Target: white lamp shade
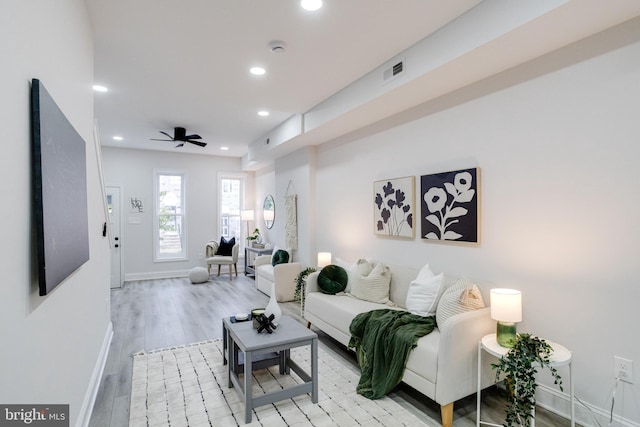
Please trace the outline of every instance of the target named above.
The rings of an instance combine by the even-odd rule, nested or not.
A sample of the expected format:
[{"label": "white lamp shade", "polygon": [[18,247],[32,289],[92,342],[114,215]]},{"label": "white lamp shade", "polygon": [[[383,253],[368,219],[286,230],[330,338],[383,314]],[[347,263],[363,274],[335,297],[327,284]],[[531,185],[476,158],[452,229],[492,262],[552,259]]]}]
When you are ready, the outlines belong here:
[{"label": "white lamp shade", "polygon": [[319,268],[322,268],[326,266],[331,264],[331,258],[332,256],[330,252],[319,252],[317,256],[317,264]]},{"label": "white lamp shade", "polygon": [[509,322],[513,323],[522,321],[522,311],[521,292],[517,290],[500,288],[490,290],[491,318],[501,322]]},{"label": "white lamp shade", "polygon": [[249,209],[244,209],[246,210],[241,210],[241,220],[244,221],[253,221],[254,219],[254,211]]}]

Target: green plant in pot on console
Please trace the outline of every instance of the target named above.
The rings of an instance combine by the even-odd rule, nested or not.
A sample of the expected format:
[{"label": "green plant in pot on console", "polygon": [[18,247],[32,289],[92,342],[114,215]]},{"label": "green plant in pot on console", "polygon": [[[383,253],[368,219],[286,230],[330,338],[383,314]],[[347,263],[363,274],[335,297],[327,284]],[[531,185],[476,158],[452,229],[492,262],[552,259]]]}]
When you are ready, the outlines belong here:
[{"label": "green plant in pot on console", "polygon": [[250,242],[254,242],[258,243],[261,236],[259,228],[255,228],[255,229],[252,234],[245,239]]},{"label": "green plant in pot on console", "polygon": [[517,334],[513,347],[495,364],[490,365],[496,370],[496,380],[500,379],[501,374],[505,374],[505,382],[509,395],[509,399],[505,410],[506,414],[505,427],[517,426],[526,427],[530,426],[533,417],[532,410],[535,406],[536,400],[535,396],[537,385],[535,379],[538,367],[548,368],[554,378],[554,382],[562,392],[562,380],[556,369],[551,365],[550,358],[553,351],[552,347],[544,340],[525,333]]}]

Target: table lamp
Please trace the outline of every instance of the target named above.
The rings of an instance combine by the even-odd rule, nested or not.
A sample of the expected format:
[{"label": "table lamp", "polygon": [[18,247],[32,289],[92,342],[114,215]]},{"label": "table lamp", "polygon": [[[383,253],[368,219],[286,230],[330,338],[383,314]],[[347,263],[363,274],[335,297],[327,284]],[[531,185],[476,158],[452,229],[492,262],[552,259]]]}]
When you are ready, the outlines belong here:
[{"label": "table lamp", "polygon": [[317,256],[317,264],[319,269],[321,269],[326,266],[331,264],[331,258],[332,256],[330,252],[319,252]]},{"label": "table lamp", "polygon": [[516,337],[516,323],[522,321],[522,315],[521,292],[517,290],[500,288],[490,290],[491,318],[497,321],[496,337],[499,345],[503,347],[509,348],[513,347]]}]

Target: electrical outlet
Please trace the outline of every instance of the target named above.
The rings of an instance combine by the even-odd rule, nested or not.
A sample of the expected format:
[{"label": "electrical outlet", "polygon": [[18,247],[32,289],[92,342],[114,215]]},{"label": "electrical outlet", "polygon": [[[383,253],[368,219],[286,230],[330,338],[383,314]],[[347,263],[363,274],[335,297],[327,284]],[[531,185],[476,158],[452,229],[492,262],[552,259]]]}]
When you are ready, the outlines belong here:
[{"label": "electrical outlet", "polygon": [[618,356],[614,356],[614,373],[615,377],[619,379],[628,383],[633,383],[633,362],[630,360]]}]

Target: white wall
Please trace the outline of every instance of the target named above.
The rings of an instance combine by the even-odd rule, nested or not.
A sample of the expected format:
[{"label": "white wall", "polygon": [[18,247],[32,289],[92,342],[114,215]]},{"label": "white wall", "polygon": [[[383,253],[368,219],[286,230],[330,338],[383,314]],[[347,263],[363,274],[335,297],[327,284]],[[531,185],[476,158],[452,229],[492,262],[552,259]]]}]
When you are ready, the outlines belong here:
[{"label": "white wall", "polygon": [[[164,152],[103,147],[102,152],[106,185],[121,187],[122,209],[121,218],[122,264],[125,280],[132,280],[187,275],[190,269],[196,266],[207,266],[204,258],[205,244],[210,239],[219,240],[218,201],[217,181],[219,172],[241,173],[239,158],[189,154],[178,152]],[[154,169],[186,171],[187,252],[188,261],[153,262],[154,249],[153,245]],[[143,214],[129,213],[128,204],[131,197],[142,199],[145,205]],[[246,183],[248,197],[253,195],[253,174],[249,174]],[[129,223],[129,217],[138,217],[141,223],[135,224]]]},{"label": "white wall", "polygon": [[[349,261],[368,256],[416,266],[428,263],[437,271],[466,276],[489,284],[482,286],[485,297],[491,284],[523,290],[524,316],[520,329],[560,343],[573,350],[576,395],[601,410],[602,415],[611,406],[614,355],[630,358],[640,367],[640,343],[636,329],[640,319],[637,308],[639,267],[638,258],[640,193],[637,180],[640,126],[640,25],[635,21],[427,104],[319,148],[317,158],[317,246]],[[404,241],[373,236],[372,189],[374,180],[415,175],[419,202],[419,175],[479,166],[481,173],[481,243],[476,247],[426,242],[418,238]],[[640,425],[640,369],[636,369],[635,385],[619,384],[615,411],[628,421],[626,425]],[[566,405],[556,402],[556,410],[567,410]]]},{"label": "white wall", "polygon": [[310,265],[316,265],[316,235],[315,231],[316,217],[315,200],[316,148],[311,145],[276,160],[275,165],[275,184],[276,220],[272,232],[276,244],[281,247],[286,246],[285,224],[287,216],[285,206],[286,195],[297,194],[297,204],[296,208],[298,247],[294,252],[294,260]]},{"label": "white wall", "polygon": [[[0,247],[2,279],[0,290],[0,402],[26,404],[70,404],[71,425],[79,425],[86,421],[93,388],[100,379],[101,360],[110,340],[109,299],[109,248],[107,239],[102,237],[102,225],[105,220],[92,133],[93,123],[93,44],[89,20],[83,0],[67,0],[52,2],[44,0],[23,1],[12,0],[3,2],[0,18],[0,52],[4,65],[0,69],[0,113],[4,143],[0,163],[2,176],[3,224],[3,243]],[[31,78],[39,78],[86,143],[90,260],[81,267],[46,297],[39,297],[31,220],[32,198],[31,188],[30,83]]]}]

